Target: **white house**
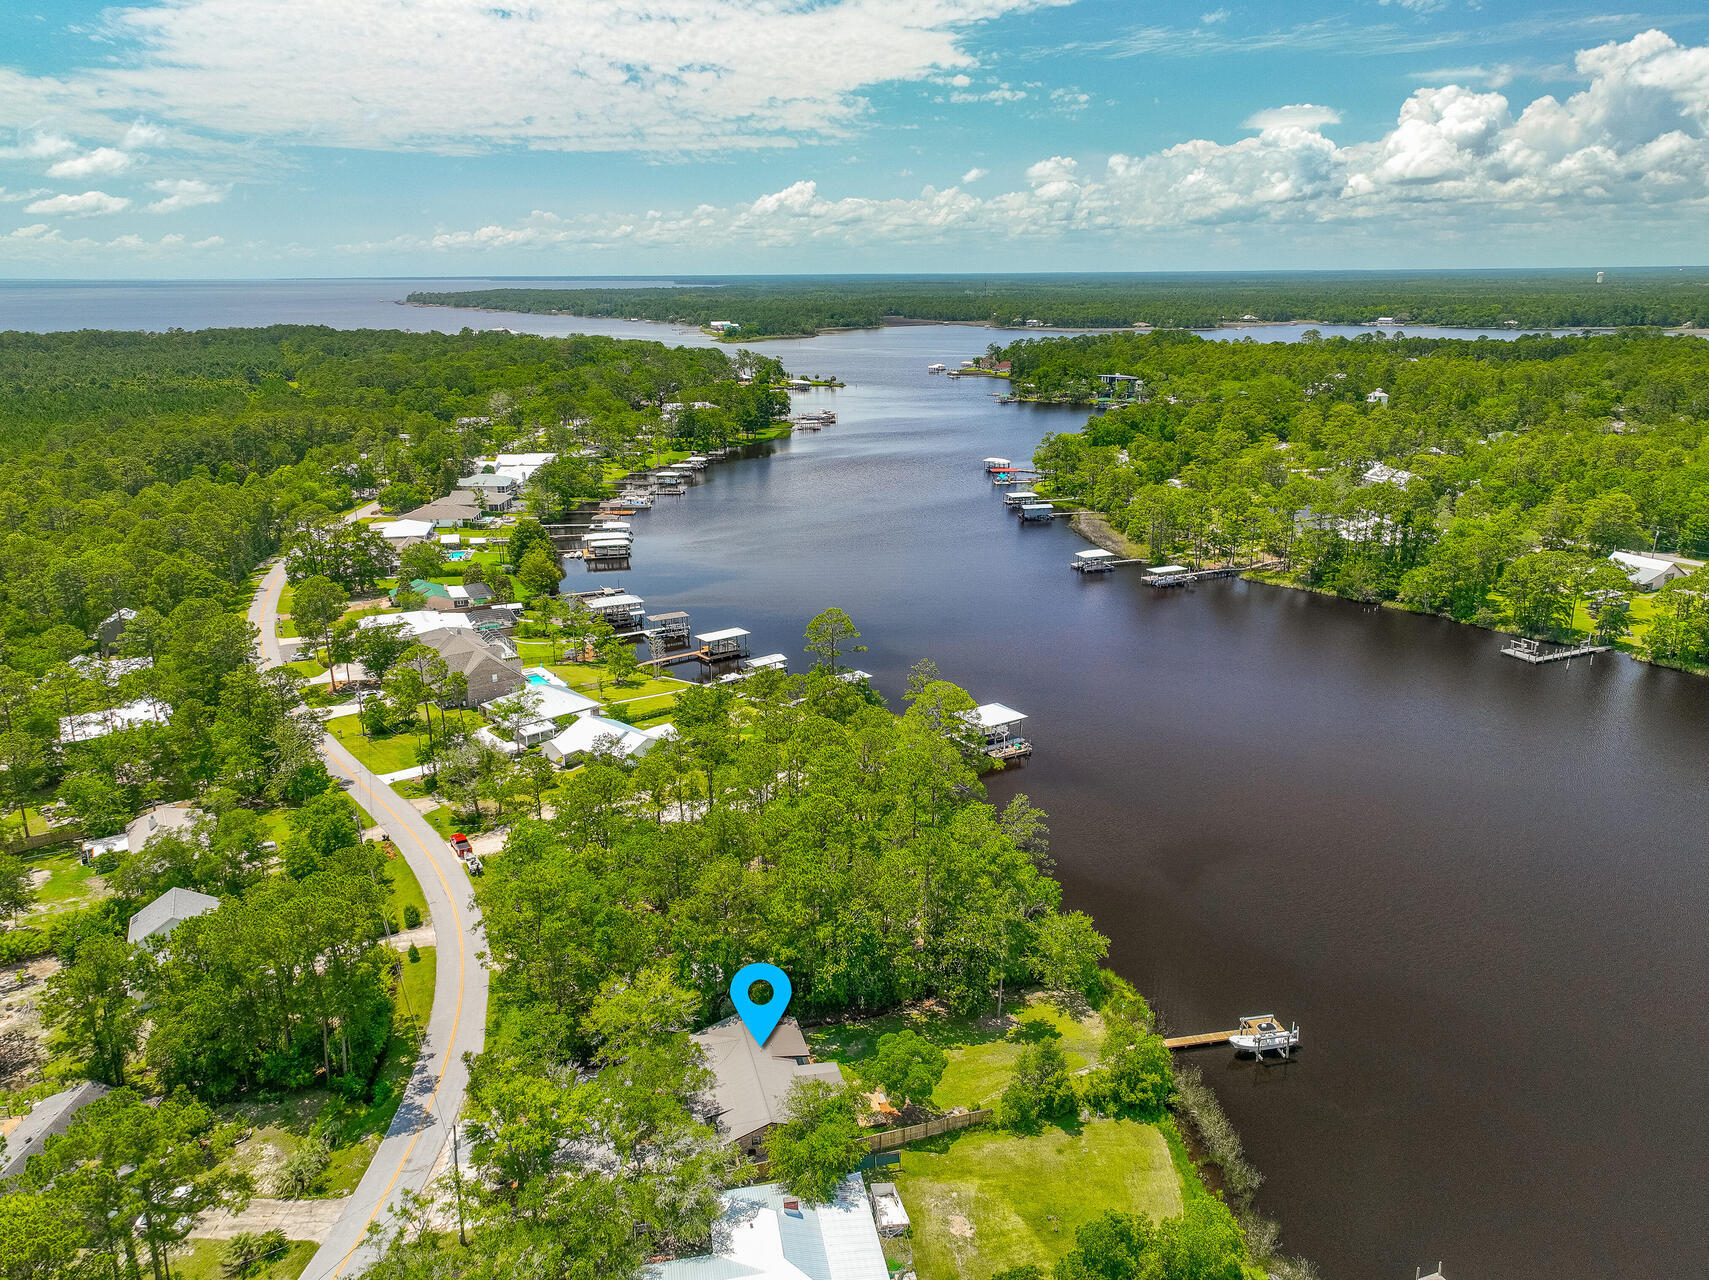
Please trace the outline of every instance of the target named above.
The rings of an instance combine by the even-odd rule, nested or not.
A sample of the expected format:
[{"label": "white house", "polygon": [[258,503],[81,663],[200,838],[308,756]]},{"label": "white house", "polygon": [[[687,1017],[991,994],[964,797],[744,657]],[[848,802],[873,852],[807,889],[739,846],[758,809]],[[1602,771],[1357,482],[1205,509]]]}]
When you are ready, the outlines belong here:
[{"label": "white house", "polygon": [[1414,473],[1402,469],[1390,467],[1379,462],[1371,465],[1362,475],[1362,481],[1366,484],[1388,483],[1403,488],[1414,478]]},{"label": "white house", "polygon": [[545,744],[541,752],[547,759],[560,764],[576,756],[609,751],[622,759],[634,759],[646,754],[659,742],[677,736],[674,727],[668,723],[645,729],[601,716],[584,714]]},{"label": "white house", "polygon": [[1625,572],[1634,585],[1645,591],[1657,590],[1669,582],[1685,576],[1698,566],[1695,562],[1681,561],[1624,551],[1614,551],[1609,557],[1609,561]]},{"label": "white house", "polygon": [[721,1194],[722,1211],[713,1226],[711,1254],[653,1264],[645,1270],[650,1280],[888,1280],[889,1272],[871,1207],[859,1174],[851,1174],[840,1183],[830,1204],[815,1204],[790,1196],[776,1182],[734,1189]]},{"label": "white house", "polygon": [[474,630],[475,623],[466,613],[438,610],[411,610],[397,613],[369,615],[358,620],[358,628],[363,629],[400,625],[416,638],[438,631],[453,630]]},{"label": "white house", "polygon": [[483,710],[489,720],[501,721],[514,718],[526,711],[528,718],[550,721],[596,711],[600,705],[597,701],[571,689],[556,680],[542,680],[524,670],[527,683],[523,689],[488,703]]},{"label": "white house", "polygon": [[1380,405],[1385,407],[1389,404],[1390,398],[1389,393],[1379,388],[1369,393],[1365,398],[1367,404]]},{"label": "white house", "polygon": [[151,698],[143,698],[116,708],[62,717],[59,721],[59,742],[66,743],[91,740],[146,723],[164,724],[170,720],[171,710],[163,703]]},{"label": "white house", "polygon": [[429,521],[416,519],[400,519],[384,522],[376,522],[369,527],[389,542],[400,542],[414,538],[426,538],[431,534],[433,526]]}]

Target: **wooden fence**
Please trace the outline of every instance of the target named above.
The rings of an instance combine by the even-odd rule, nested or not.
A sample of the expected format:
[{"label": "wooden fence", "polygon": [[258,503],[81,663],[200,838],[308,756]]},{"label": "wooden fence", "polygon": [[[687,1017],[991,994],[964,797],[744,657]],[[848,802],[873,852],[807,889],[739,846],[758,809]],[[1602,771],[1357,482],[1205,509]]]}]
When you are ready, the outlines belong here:
[{"label": "wooden fence", "polygon": [[[896,1149],[910,1143],[990,1122],[996,1114],[991,1108],[942,1116],[917,1125],[865,1135],[858,1140],[870,1152],[881,1152]],[[756,1161],[748,1167],[746,1180],[750,1182],[764,1181],[769,1175],[769,1161]]]}]

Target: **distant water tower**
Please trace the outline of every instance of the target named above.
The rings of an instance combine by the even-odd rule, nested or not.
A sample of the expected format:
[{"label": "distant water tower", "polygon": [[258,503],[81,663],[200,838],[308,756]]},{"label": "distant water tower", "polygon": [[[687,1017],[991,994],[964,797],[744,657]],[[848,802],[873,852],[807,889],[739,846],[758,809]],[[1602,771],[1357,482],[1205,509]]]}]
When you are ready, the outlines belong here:
[{"label": "distant water tower", "polygon": [[1605,271],[1599,270],[1596,275],[1596,282],[1599,286],[1605,282]]}]

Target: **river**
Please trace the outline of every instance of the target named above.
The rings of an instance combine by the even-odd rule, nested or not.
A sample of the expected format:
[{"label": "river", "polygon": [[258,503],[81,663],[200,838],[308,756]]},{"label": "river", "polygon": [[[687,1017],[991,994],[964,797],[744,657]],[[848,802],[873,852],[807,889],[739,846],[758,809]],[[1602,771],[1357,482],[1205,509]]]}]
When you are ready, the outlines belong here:
[{"label": "river", "polygon": [[[1709,1129],[1694,1071],[1709,1058],[1709,1031],[1698,1013],[1709,972],[1703,941],[1709,682],[1611,656],[1535,668],[1500,657],[1494,636],[1471,628],[1238,581],[1156,593],[1125,571],[1087,580],[1067,567],[1082,542],[1064,527],[1020,528],[977,466],[987,453],[1026,459],[1043,432],[1077,429],[1084,411],[995,404],[993,382],[929,376],[924,366],[978,354],[995,334],[950,326],[898,328],[763,345],[798,373],[836,373],[851,385],[797,396],[801,407],[833,406],[837,425],[781,443],[766,456],[714,466],[693,490],[636,516],[636,559],[619,580],[658,609],[689,609],[696,630],[746,626],[757,649],[799,656],[806,620],[832,603],[851,612],[871,648],[857,659],[893,701],[922,655],[976,696],[1025,710],[1034,757],[992,781],[997,800],[1023,790],[1048,812],[1067,905],[1090,912],[1112,941],[1111,964],[1147,992],[1174,1031],[1225,1029],[1238,1015],[1269,1010],[1301,1024],[1305,1047],[1294,1065],[1259,1068],[1217,1048],[1195,1055],[1267,1178],[1259,1206],[1282,1220],[1287,1248],[1316,1260],[1328,1280],[1390,1279],[1443,1259],[1453,1277],[1543,1278],[1700,1274],[1708,1249]],[[467,318],[343,295],[297,299],[286,320],[458,328]],[[193,284],[169,296],[173,324],[266,323],[266,297],[199,305]],[[659,326],[470,314],[481,327],[680,336]],[[37,301],[31,329],[101,324],[102,300],[81,293],[60,319]],[[109,323],[152,328],[133,295],[107,295]],[[426,284],[372,283],[373,299]],[[0,291],[0,329],[18,312]]]}]

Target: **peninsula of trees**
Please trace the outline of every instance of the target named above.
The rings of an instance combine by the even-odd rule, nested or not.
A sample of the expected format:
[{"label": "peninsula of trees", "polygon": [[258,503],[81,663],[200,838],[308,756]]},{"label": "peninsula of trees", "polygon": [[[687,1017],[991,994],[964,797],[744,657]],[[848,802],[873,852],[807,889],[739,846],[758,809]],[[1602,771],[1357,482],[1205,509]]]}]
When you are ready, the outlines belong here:
[{"label": "peninsula of trees", "polygon": [[[1366,337],[1285,344],[1208,341],[1189,334],[1120,335],[1022,341],[994,354],[1010,363],[1016,392],[1043,399],[1090,401],[1100,395],[1099,375],[1124,374],[1141,380],[1078,433],[1049,436],[1034,455],[1055,496],[1081,500],[1154,561],[1186,559],[1199,564],[1273,562],[1280,579],[1368,602],[1385,602],[1545,638],[1593,637],[1626,644],[1654,660],[1691,668],[1709,664],[1709,573],[1688,562],[1709,556],[1709,346],[1695,338],[1640,334],[1505,341]],[[1647,594],[1607,558],[1615,551],[1681,556],[1686,574]]]},{"label": "peninsula of trees", "polygon": [[409,303],[525,313],[624,318],[704,326],[725,320],[741,326],[724,336],[732,342],[906,322],[975,323],[994,327],[1125,328],[1140,324],[1162,329],[1203,329],[1240,321],[1369,324],[1384,318],[1411,325],[1568,329],[1709,324],[1709,272],[1694,270],[1633,270],[1610,274],[1599,285],[1594,270],[1442,273],[1281,273],[1232,278],[1211,274],[914,277],[799,277],[678,279],[652,287],[495,288],[409,294]]}]

